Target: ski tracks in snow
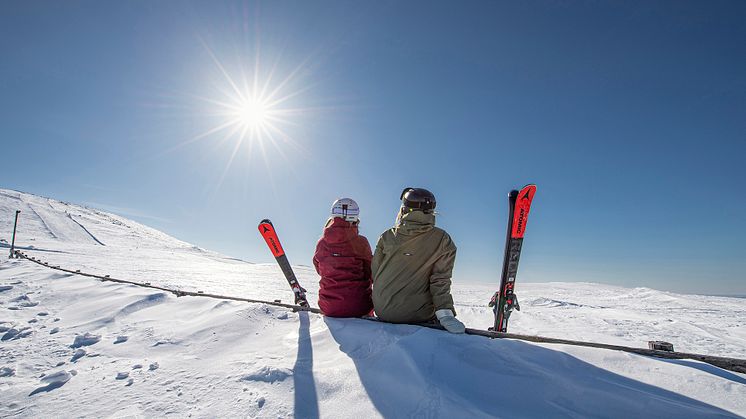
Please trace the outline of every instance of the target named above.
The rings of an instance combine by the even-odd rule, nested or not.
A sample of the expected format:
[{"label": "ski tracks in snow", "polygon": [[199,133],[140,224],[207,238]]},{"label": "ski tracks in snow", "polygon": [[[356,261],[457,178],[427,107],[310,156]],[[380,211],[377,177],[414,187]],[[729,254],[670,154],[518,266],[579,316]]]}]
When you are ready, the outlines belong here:
[{"label": "ski tracks in snow", "polygon": [[83,231],[89,235],[91,239],[93,239],[96,243],[100,245],[105,246],[105,244],[103,243],[95,236],[85,227],[79,222],[73,218],[73,216],[69,213],[67,213],[69,219],[79,226]]},{"label": "ski tracks in snow", "polygon": [[33,238],[28,236],[27,231],[44,231],[49,238],[68,243],[91,244],[104,246],[104,243],[95,236],[82,224],[73,218],[72,214],[68,210],[55,207],[52,200],[44,198],[21,195],[13,198],[18,201],[16,206],[22,211],[19,220],[19,239],[21,243]]}]

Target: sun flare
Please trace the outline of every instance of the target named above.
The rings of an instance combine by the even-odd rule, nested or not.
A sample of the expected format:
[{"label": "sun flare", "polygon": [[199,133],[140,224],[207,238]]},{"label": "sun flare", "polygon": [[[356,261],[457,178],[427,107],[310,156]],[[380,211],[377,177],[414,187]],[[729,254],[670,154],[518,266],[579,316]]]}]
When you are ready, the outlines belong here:
[{"label": "sun flare", "polygon": [[235,117],[240,121],[244,128],[253,129],[260,128],[269,123],[269,116],[271,112],[271,108],[268,103],[259,99],[252,98],[241,104],[241,105],[237,110]]},{"label": "sun flare", "polygon": [[215,118],[213,126],[190,141],[206,138],[214,138],[222,133],[222,140],[236,140],[236,150],[247,140],[250,148],[255,142],[263,149],[265,144],[270,144],[280,151],[280,145],[287,144],[299,148],[288,132],[288,127],[296,124],[295,119],[311,111],[311,109],[297,107],[303,93],[310,89],[310,85],[302,86],[299,74],[304,70],[306,62],[300,64],[283,78],[277,77],[280,67],[277,62],[272,65],[270,71],[262,71],[258,54],[249,66],[235,65],[230,72],[209,46],[204,44],[220,76],[213,81],[216,86],[215,92],[209,96],[196,96],[207,105],[206,115]]},{"label": "sun flare", "polygon": [[209,93],[188,95],[200,102],[199,112],[209,124],[203,132],[178,144],[177,148],[198,141],[210,141],[219,146],[227,145],[231,150],[225,167],[218,183],[220,185],[236,159],[244,159],[246,164],[251,164],[258,151],[268,169],[272,157],[267,148],[274,148],[275,154],[286,160],[288,150],[309,154],[309,150],[294,140],[291,133],[303,124],[302,118],[307,115],[322,111],[322,107],[302,107],[298,105],[310,99],[306,94],[315,85],[303,79],[309,75],[309,62],[305,60],[292,67],[285,67],[279,61],[279,57],[268,66],[262,66],[258,51],[253,60],[238,56],[229,66],[220,60],[212,49],[202,40],[203,45],[213,62],[215,72],[205,85],[212,86]]}]

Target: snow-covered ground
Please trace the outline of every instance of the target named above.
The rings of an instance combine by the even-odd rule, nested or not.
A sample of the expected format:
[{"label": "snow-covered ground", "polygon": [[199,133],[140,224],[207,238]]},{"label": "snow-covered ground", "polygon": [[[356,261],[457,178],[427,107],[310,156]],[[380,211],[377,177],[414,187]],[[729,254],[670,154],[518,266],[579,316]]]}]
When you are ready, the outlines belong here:
[{"label": "snow-covered ground", "polygon": [[[664,360],[607,350],[451,335],[438,330],[353,319],[331,319],[315,314],[293,312],[272,306],[175,295],[133,286],[99,282],[89,278],[56,272],[24,260],[8,260],[4,253],[0,257],[0,416],[47,417],[146,417],[172,415],[206,417],[608,417],[737,417],[746,415],[746,376],[694,361]],[[8,251],[14,211],[22,210],[16,245],[27,253],[63,267],[182,289],[291,302],[291,294],[275,264],[253,264],[204,250],[127,219],[112,214],[0,188],[0,250]],[[517,285],[522,309],[511,317],[511,332],[644,347],[650,339],[671,341],[679,351],[746,358],[746,299],[673,294],[645,288],[630,289],[597,284],[548,283]],[[453,289],[459,315],[470,328],[487,328],[492,316],[485,306],[495,286],[456,282]],[[315,303],[319,279],[311,268],[296,265],[297,275]]]}]

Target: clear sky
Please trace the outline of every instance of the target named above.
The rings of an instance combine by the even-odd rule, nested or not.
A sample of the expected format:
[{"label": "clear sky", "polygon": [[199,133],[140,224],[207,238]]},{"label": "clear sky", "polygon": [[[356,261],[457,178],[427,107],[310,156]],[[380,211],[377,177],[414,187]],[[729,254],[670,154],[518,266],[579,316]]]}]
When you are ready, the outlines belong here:
[{"label": "clear sky", "polygon": [[440,214],[437,223],[451,234],[459,249],[454,281],[498,283],[507,218],[507,192],[530,182],[539,185],[527,230],[517,288],[521,281],[587,281],[710,294],[746,294],[746,3],[741,1],[589,2],[416,1],[402,2],[324,1],[223,2],[215,1],[3,1],[0,5],[0,186],[106,209],[134,219],[203,247],[254,262],[273,261],[255,227],[260,219],[273,219],[292,263],[308,265],[333,199],[343,196],[355,198],[361,206],[362,230],[374,246],[379,234],[393,224],[403,186],[426,187],[436,194]]}]

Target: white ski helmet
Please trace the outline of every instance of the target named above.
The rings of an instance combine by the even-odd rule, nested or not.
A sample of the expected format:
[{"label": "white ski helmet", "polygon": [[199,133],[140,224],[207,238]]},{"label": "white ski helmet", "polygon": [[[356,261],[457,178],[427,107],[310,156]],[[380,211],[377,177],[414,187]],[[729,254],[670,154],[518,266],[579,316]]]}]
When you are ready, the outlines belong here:
[{"label": "white ski helmet", "polygon": [[338,217],[342,218],[346,221],[351,222],[359,222],[359,208],[357,203],[353,199],[347,198],[340,198],[335,201],[332,206],[331,211],[331,217]]}]

